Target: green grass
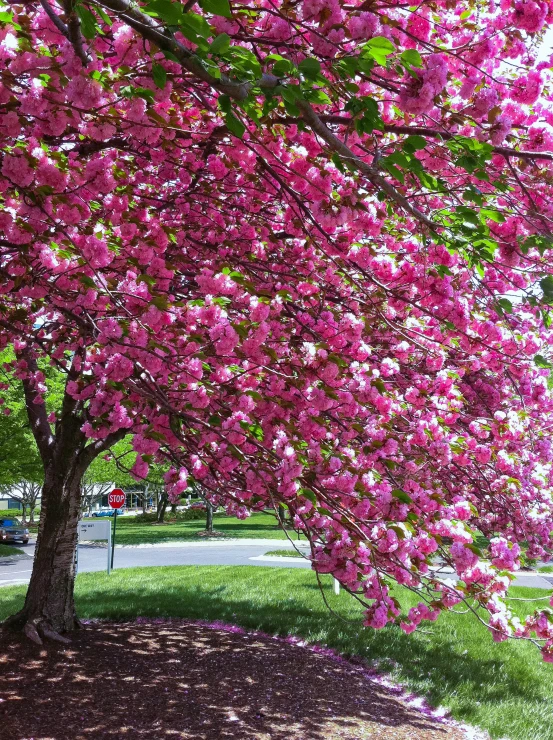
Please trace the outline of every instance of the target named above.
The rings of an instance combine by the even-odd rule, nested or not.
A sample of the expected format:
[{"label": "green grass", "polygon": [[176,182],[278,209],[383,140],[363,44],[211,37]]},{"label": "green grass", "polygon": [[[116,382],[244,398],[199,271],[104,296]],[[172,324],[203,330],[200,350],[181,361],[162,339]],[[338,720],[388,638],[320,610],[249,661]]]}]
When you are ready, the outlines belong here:
[{"label": "green grass", "polygon": [[[204,520],[184,521],[162,524],[138,522],[135,517],[123,516],[117,520],[116,543],[122,545],[131,545],[172,541],[201,541],[203,538],[197,534],[205,528]],[[255,538],[286,539],[286,533],[277,526],[275,515],[258,513],[244,520],[240,520],[234,517],[215,517],[214,522],[214,529],[231,538]],[[295,539],[297,535],[291,531],[290,536]]]},{"label": "green grass", "polygon": [[0,544],[0,557],[7,557],[15,555],[24,554],[24,550],[11,546],[3,544]]},{"label": "green grass", "polygon": [[[456,718],[487,729],[493,737],[514,740],[551,740],[553,736],[553,666],[542,662],[537,650],[528,643],[513,641],[495,644],[487,630],[468,615],[444,614],[437,623],[427,624],[422,632],[407,636],[394,626],[378,631],[361,628],[359,605],[345,594],[334,595],[330,577],[324,576],[326,596],[332,608],[354,623],[345,622],[332,615],[324,606],[313,573],[305,570],[252,567],[182,567],[143,568],[115,571],[110,577],[103,573],[86,573],[78,576],[76,589],[77,607],[80,618],[105,618],[124,620],[140,615],[152,617],[182,617],[207,620],[221,620],[279,635],[294,634],[334,648],[344,654],[360,656],[375,663],[435,704],[449,707]],[[12,614],[23,602],[25,586],[0,588],[0,619]],[[538,589],[512,588],[513,595],[526,598],[545,595]],[[515,602],[517,611],[534,609],[531,603]]]},{"label": "green grass", "polygon": [[303,557],[301,553],[294,549],[286,550],[285,548],[280,550],[272,550],[265,553],[265,555],[271,556],[286,557],[294,557],[299,558]]},{"label": "green grass", "polygon": [[553,573],[553,565],[545,565],[547,566],[542,566],[538,568],[539,572],[548,573]]}]

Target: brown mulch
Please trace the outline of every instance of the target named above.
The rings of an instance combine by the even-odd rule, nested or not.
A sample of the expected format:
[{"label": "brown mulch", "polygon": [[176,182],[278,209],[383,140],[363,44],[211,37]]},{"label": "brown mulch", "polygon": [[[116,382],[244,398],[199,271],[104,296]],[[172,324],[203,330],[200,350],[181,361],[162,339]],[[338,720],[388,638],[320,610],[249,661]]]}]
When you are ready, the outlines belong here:
[{"label": "brown mulch", "polygon": [[237,633],[196,623],[178,622],[138,622],[128,623],[103,623],[89,625],[75,635],[70,646],[52,645],[41,648],[12,635],[0,634],[0,737],[16,740],[61,740],[166,738],[204,740],[363,740],[370,737],[385,740],[461,740],[466,734],[460,729],[436,722],[398,699],[394,692],[371,680],[363,668],[287,642],[252,633]]}]

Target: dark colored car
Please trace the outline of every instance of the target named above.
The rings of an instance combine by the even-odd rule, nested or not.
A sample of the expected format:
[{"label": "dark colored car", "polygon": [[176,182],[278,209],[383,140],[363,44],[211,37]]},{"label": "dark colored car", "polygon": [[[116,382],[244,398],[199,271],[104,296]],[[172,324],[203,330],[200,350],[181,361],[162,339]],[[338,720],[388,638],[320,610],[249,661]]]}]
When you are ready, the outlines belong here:
[{"label": "dark colored car", "polygon": [[0,542],[4,543],[9,542],[22,542],[23,544],[27,544],[29,540],[29,530],[21,525],[21,522],[15,518],[2,518],[0,521]]}]

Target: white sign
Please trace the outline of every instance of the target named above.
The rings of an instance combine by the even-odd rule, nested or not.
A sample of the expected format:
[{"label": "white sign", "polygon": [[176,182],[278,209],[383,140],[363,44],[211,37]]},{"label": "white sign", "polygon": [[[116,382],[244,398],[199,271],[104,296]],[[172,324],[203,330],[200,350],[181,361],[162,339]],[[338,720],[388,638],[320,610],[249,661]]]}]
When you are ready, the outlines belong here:
[{"label": "white sign", "polygon": [[[107,573],[110,574],[111,570],[112,533],[111,520],[106,521],[78,521],[78,538],[79,542],[86,541],[107,540],[108,544],[107,553]],[[78,572],[78,545],[77,548],[77,561],[76,568]]]},{"label": "white sign", "polygon": [[80,521],[78,524],[78,530],[79,540],[91,541],[100,540],[106,540],[110,539],[111,525],[111,521]]}]

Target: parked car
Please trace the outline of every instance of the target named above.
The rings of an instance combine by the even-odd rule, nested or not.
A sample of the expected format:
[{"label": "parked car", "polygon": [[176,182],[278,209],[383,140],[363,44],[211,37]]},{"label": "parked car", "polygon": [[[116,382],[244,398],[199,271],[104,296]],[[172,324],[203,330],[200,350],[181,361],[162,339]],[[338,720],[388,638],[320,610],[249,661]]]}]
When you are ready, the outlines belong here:
[{"label": "parked car", "polygon": [[[110,517],[114,515],[114,509],[111,508],[107,509],[101,509],[97,511],[92,512],[92,517]],[[125,510],[123,509],[118,509],[118,516],[124,515]]]},{"label": "parked car", "polygon": [[29,530],[23,526],[19,520],[15,518],[2,518],[0,521],[0,542],[6,543],[7,542],[22,542],[23,544],[27,544],[29,540]]}]

